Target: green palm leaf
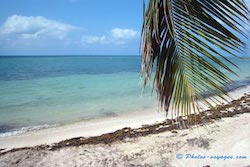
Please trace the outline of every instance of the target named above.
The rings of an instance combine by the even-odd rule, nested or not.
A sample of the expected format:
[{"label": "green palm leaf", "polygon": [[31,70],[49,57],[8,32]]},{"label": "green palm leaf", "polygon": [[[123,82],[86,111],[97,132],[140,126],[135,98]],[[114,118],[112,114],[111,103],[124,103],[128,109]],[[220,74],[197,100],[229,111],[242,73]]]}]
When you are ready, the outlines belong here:
[{"label": "green palm leaf", "polygon": [[241,40],[245,33],[246,28],[249,16],[249,11],[243,0],[149,0],[147,11],[144,11],[144,21],[142,31],[142,76],[145,79],[144,86],[151,80],[151,75],[154,74],[153,85],[153,90],[155,87],[161,106],[165,111],[173,116],[187,116],[191,115],[192,111],[199,112],[200,106],[207,106],[213,108],[213,104],[217,104],[224,100],[227,94],[222,87],[227,87],[231,80],[223,71],[234,73],[230,65],[237,66],[226,57],[229,56],[236,56],[245,48],[245,43]]}]

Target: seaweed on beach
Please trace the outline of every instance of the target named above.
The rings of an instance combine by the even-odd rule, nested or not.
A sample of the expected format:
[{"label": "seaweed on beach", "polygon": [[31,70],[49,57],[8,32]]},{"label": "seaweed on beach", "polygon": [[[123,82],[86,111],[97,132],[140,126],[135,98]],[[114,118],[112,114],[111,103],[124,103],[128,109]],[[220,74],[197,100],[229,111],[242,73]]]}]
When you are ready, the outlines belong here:
[{"label": "seaweed on beach", "polygon": [[90,138],[79,137],[66,140],[50,145],[42,145],[31,147],[18,148],[6,151],[3,149],[0,150],[0,156],[10,152],[15,152],[15,151],[31,149],[36,150],[55,150],[60,149],[66,147],[74,147],[89,144],[94,144],[92,145],[101,144],[110,144],[114,142],[121,141],[127,138],[134,138],[148,135],[152,134],[156,134],[168,131],[172,131],[174,133],[179,133],[175,130],[181,129],[185,129],[190,128],[194,126],[205,126],[204,122],[207,123],[211,123],[219,119],[227,117],[232,117],[238,114],[250,113],[250,94],[246,94],[238,99],[234,100],[227,104],[222,105],[218,105],[215,107],[216,113],[212,110],[208,110],[201,113],[197,115],[197,120],[195,121],[191,119],[179,117],[178,120],[171,120],[169,119],[162,122],[151,125],[145,125],[139,128],[131,129],[133,128],[127,127],[123,128],[110,133],[104,134],[99,136],[89,137]]}]

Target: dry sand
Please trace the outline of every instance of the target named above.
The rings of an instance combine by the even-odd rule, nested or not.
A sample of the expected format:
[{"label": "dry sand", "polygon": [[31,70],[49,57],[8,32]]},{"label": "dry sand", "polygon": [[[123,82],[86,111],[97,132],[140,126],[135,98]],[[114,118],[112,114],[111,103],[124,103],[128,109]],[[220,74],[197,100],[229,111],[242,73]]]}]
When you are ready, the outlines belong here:
[{"label": "dry sand", "polygon": [[[5,154],[0,157],[0,166],[6,167],[11,166],[63,166],[92,166],[96,167],[101,166],[178,166],[176,167],[186,166],[190,167],[195,166],[200,167],[208,165],[212,167],[217,166],[245,167],[250,165],[250,130],[250,114],[246,113],[235,116],[236,117],[222,119],[209,126],[183,130],[179,130],[172,132],[166,132],[135,138],[129,138],[109,144],[85,145],[77,147],[66,147],[52,151],[46,150],[40,150],[26,149]],[[186,159],[186,154],[192,154],[204,156],[234,156],[234,159],[229,159],[225,160],[221,159],[217,160],[208,158],[204,159]],[[180,159],[175,158],[177,154],[183,154],[184,158]],[[235,159],[237,156],[247,156],[247,159]]]}]

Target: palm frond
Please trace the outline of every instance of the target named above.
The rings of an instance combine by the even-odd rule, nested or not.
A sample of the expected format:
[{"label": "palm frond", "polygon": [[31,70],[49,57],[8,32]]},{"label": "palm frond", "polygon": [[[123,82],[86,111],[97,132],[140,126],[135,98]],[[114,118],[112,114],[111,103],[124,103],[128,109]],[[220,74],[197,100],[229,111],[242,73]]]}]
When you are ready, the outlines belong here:
[{"label": "palm frond", "polygon": [[[156,90],[161,106],[166,112],[170,111],[169,114],[177,116],[190,116],[192,111],[198,112],[200,103],[206,106],[213,108],[213,103],[218,104],[227,94],[222,87],[227,87],[231,80],[223,71],[234,73],[230,65],[236,66],[233,62],[228,59],[228,56],[235,56],[243,50],[246,45],[241,39],[246,36],[245,31],[249,17],[249,11],[243,0],[149,0],[147,11],[144,11],[144,21],[142,31],[142,41],[141,45],[142,57],[142,67],[141,72],[144,79],[144,87],[151,79],[151,75],[154,75],[153,84]],[[208,96],[212,94],[217,96]]]}]

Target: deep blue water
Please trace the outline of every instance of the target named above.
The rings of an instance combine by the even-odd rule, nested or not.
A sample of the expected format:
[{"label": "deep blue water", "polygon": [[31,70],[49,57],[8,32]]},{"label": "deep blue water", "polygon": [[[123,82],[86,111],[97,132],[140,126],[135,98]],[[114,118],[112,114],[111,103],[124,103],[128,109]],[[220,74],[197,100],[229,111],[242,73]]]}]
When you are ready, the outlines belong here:
[{"label": "deep blue water", "polygon": [[124,72],[140,72],[140,56],[63,56],[65,57],[59,56],[20,56],[6,57],[0,56],[0,80],[8,81],[9,80],[22,80],[35,79],[45,77],[50,77],[65,76],[81,74],[106,74]]}]

